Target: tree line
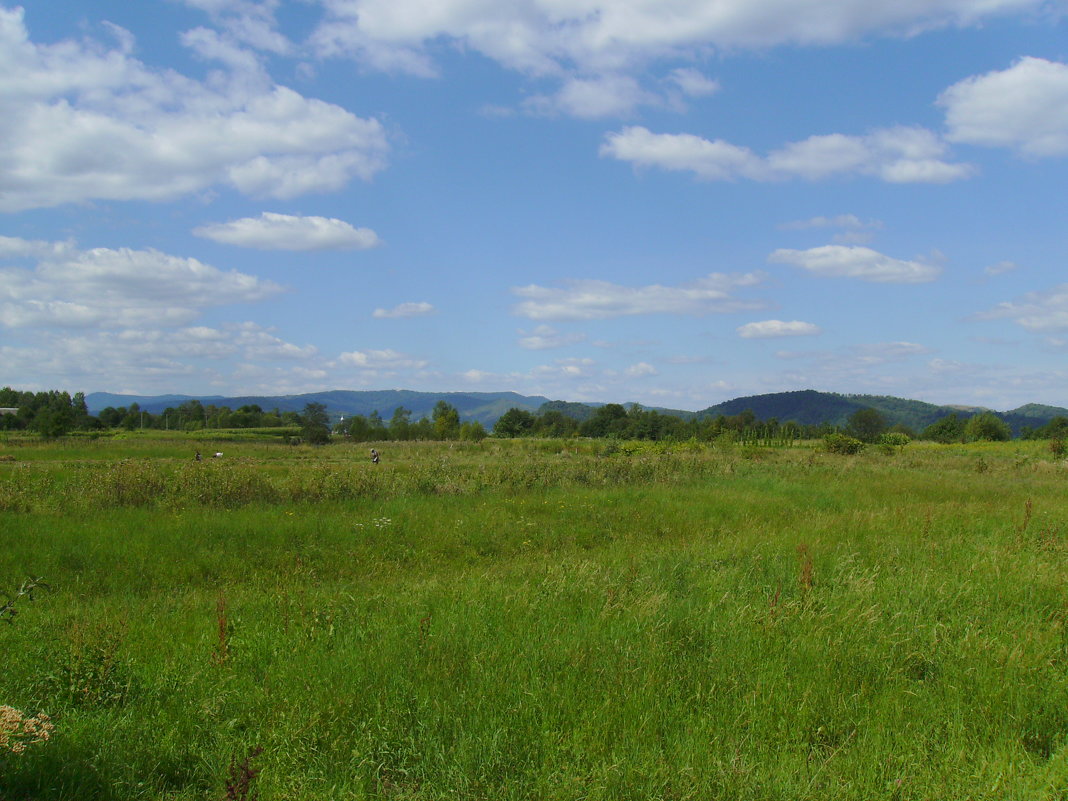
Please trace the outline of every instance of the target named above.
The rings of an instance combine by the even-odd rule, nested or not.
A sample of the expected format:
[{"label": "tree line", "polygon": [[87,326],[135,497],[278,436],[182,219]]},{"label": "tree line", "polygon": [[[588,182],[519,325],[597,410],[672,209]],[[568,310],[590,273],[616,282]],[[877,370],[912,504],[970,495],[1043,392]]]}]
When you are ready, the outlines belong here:
[{"label": "tree line", "polygon": [[437,403],[429,416],[413,421],[411,411],[401,407],[397,408],[388,424],[375,412],[368,416],[355,415],[342,418],[332,426],[327,408],[321,403],[307,403],[302,412],[266,410],[255,404],[244,405],[235,410],[191,399],[155,414],[143,409],[135,402],[126,407],[106,407],[96,415],[90,415],[82,391],[71,395],[65,391],[23,392],[5,386],[0,391],[0,409],[14,409],[12,413],[0,414],[0,430],[27,430],[51,437],[64,435],[73,431],[136,430],[148,429],[186,431],[277,428],[299,429],[299,435],[303,440],[315,443],[326,442],[334,435],[347,436],[357,441],[481,439],[488,435],[481,423],[474,421],[461,422],[459,410],[443,400]]},{"label": "tree line", "polygon": [[[840,434],[865,443],[880,442],[890,435],[895,443],[917,439],[946,443],[977,441],[1007,441],[1013,438],[1011,427],[994,412],[984,411],[969,416],[953,413],[917,431],[900,424],[890,424],[882,413],[870,406],[856,410],[842,427],[828,423],[802,424],[792,421],[780,422],[776,417],[760,421],[750,409],[731,416],[721,415],[686,418],[644,409],[639,405],[607,404],[596,409],[582,422],[551,409],[538,414],[512,407],[493,426],[493,435],[499,437],[550,437],[573,436],[647,440],[684,440],[713,441],[725,436],[736,441],[764,444],[784,444],[803,439],[820,439],[833,434]],[[1021,438],[1062,440],[1068,438],[1068,418],[1059,415],[1043,426],[1021,431]]]},{"label": "tree line", "polygon": [[[13,413],[0,414],[0,430],[30,430],[46,436],[59,436],[74,431],[157,429],[191,431],[214,429],[297,428],[305,441],[326,442],[334,435],[357,441],[454,440],[479,441],[490,434],[479,421],[461,421],[458,409],[441,399],[428,416],[413,420],[411,410],[398,406],[387,421],[376,410],[369,415],[349,415],[332,424],[324,404],[308,403],[302,412],[266,410],[253,403],[234,410],[192,399],[154,414],[133,403],[128,407],[107,407],[94,416],[89,413],[83,392],[72,395],[64,391],[20,392],[8,387],[0,388],[0,409],[15,409]],[[870,444],[890,433],[938,442],[1005,441],[1013,438],[1011,427],[994,412],[982,411],[969,416],[952,413],[916,432],[903,425],[891,425],[878,410],[868,407],[854,411],[844,426],[801,424],[793,421],[759,420],[750,409],[738,414],[686,418],[640,407],[610,403],[592,409],[582,421],[549,403],[538,413],[512,407],[495,422],[491,434],[499,438],[532,437],[557,438],[577,437],[647,440],[683,440],[714,441],[722,437],[760,444],[788,444],[794,440],[822,438],[830,434],[842,434]],[[1021,430],[1021,439],[1068,440],[1068,418],[1058,416],[1041,426]]]}]

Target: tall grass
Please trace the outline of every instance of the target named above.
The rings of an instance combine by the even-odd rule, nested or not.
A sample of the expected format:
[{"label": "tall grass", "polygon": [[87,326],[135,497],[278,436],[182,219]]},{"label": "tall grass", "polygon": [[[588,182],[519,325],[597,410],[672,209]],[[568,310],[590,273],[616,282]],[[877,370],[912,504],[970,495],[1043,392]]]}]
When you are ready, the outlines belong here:
[{"label": "tall grass", "polygon": [[0,528],[0,577],[42,576],[53,586],[0,631],[4,656],[0,703],[52,716],[54,738],[19,755],[0,755],[0,799],[222,799],[240,778],[263,799],[559,799],[1019,799],[1061,797],[1068,786],[1068,606],[1063,574],[1068,547],[1064,467],[1016,447],[909,449],[897,456],[832,457],[807,449],[615,454],[561,444],[493,443],[485,447],[425,445],[386,449],[376,469],[357,450],[289,451],[288,458],[264,458],[252,450],[209,464],[168,457],[3,463],[3,485],[24,499],[7,505]]}]

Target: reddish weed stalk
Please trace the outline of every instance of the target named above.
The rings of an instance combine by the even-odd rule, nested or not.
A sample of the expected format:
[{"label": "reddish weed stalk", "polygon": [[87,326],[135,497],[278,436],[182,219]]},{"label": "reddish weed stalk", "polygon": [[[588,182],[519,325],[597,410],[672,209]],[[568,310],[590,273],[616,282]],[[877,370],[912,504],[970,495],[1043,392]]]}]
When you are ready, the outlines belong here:
[{"label": "reddish weed stalk", "polygon": [[799,582],[802,598],[807,598],[813,586],[814,581],[813,576],[813,564],[808,545],[803,542],[797,546],[797,551],[800,562],[799,577]]},{"label": "reddish weed stalk", "polygon": [[255,769],[251,767],[252,760],[259,756],[264,750],[260,745],[251,749],[239,765],[234,757],[230,760],[229,775],[226,785],[225,801],[257,801],[258,795],[252,792],[251,787],[252,783],[260,772],[260,769]]},{"label": "reddish weed stalk", "polygon": [[1028,498],[1025,503],[1025,511],[1023,520],[1017,530],[1017,537],[1022,538],[1026,532],[1032,517],[1033,508],[1032,499]]},{"label": "reddish weed stalk", "polygon": [[213,661],[217,664],[222,664],[226,662],[228,658],[228,626],[226,605],[226,601],[224,591],[220,589],[218,598],[216,615],[217,619],[217,640],[213,656]]}]

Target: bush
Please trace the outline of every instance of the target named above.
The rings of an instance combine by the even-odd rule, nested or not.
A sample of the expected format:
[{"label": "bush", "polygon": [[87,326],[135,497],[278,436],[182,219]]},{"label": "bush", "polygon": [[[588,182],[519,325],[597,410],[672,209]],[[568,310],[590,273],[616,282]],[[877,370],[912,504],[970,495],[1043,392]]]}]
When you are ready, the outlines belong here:
[{"label": "bush", "polygon": [[893,454],[896,449],[902,449],[911,442],[911,438],[905,433],[898,431],[891,431],[883,434],[879,437],[878,446],[884,453]]},{"label": "bush", "polygon": [[839,433],[825,435],[823,442],[823,447],[826,452],[835,454],[852,455],[859,453],[864,447],[864,443],[858,439]]},{"label": "bush", "polygon": [[982,441],[1009,441],[1012,435],[1009,425],[992,412],[982,412],[969,419],[965,426],[965,434],[968,439]]}]

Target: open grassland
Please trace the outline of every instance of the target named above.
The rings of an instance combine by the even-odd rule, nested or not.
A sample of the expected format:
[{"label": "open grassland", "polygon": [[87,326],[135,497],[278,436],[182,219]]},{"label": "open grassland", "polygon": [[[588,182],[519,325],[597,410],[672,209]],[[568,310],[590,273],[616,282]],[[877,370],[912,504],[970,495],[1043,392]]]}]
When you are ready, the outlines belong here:
[{"label": "open grassland", "polygon": [[[0,752],[0,799],[462,799],[1068,799],[1068,470],[1037,443],[960,446],[909,445],[900,452],[834,456],[809,447],[774,449],[529,441],[382,444],[383,464],[371,466],[363,446],[295,447],[273,442],[225,442],[133,436],[120,440],[0,441],[0,587],[14,591],[26,576],[42,576],[52,588],[20,602],[14,625],[0,627],[0,704],[51,715],[55,736],[18,754]],[[191,461],[194,448],[225,451],[221,460]]]}]

